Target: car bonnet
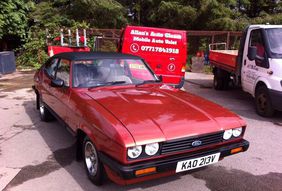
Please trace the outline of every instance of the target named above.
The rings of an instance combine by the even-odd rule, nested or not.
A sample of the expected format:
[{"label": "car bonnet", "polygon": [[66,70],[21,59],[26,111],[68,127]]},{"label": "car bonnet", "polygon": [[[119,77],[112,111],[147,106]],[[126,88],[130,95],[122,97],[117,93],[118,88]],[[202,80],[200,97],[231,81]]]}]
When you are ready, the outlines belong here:
[{"label": "car bonnet", "polygon": [[164,90],[159,87],[144,88],[140,87],[136,88],[122,88],[108,89],[96,91],[91,91],[87,92],[88,95],[97,101],[102,105],[118,119],[131,134],[137,144],[145,144],[149,142],[153,142],[180,138],[219,131],[230,128],[244,126],[244,122],[236,115],[218,105],[197,96],[181,91]]}]

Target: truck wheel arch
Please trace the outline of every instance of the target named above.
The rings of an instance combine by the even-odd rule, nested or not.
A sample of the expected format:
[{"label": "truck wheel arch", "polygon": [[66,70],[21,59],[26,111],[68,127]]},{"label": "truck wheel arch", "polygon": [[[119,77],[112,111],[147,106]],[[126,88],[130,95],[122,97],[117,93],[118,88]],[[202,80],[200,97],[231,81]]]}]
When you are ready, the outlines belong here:
[{"label": "truck wheel arch", "polygon": [[257,79],[257,80],[254,87],[253,93],[252,94],[254,98],[256,94],[256,92],[258,87],[262,86],[266,86],[267,89],[271,89],[271,87],[267,80],[263,78],[261,78]]},{"label": "truck wheel arch", "polygon": [[265,83],[261,81],[257,83],[256,88],[254,94],[255,103],[256,111],[260,116],[266,117],[270,117],[274,115],[275,111],[273,107],[271,99],[269,95],[269,89]]},{"label": "truck wheel arch", "polygon": [[258,87],[262,86],[266,86],[267,88],[267,86],[264,82],[260,81],[256,84],[255,91],[256,93],[256,91],[258,88]]}]

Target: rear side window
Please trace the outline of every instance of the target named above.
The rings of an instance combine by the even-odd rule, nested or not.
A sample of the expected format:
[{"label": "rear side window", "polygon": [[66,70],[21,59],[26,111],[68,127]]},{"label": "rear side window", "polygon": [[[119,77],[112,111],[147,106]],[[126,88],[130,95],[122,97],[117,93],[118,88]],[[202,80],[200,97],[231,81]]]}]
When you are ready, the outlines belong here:
[{"label": "rear side window", "polygon": [[55,78],[56,71],[56,67],[58,62],[58,60],[59,59],[55,58],[50,60],[46,63],[45,68],[45,70],[47,73],[51,78]]},{"label": "rear side window", "polygon": [[58,66],[56,74],[56,79],[60,79],[64,81],[64,86],[69,87],[70,75],[70,61],[65,59],[61,59],[58,65]]}]

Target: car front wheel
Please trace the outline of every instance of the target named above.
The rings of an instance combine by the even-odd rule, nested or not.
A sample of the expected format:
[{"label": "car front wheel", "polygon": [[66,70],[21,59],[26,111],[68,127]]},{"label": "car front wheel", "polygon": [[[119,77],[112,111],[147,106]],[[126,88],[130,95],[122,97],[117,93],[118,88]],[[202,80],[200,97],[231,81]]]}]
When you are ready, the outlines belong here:
[{"label": "car front wheel", "polygon": [[91,140],[86,136],[83,143],[83,149],[84,165],[86,169],[87,174],[90,180],[97,186],[102,185],[103,181],[103,171],[104,171],[102,163],[101,163],[99,158],[98,153],[95,146]]},{"label": "car front wheel", "polygon": [[46,107],[43,102],[40,98],[41,97],[38,97],[39,101],[39,112],[41,120],[42,121],[47,122],[51,120],[52,118],[53,120],[53,116],[52,115]]}]

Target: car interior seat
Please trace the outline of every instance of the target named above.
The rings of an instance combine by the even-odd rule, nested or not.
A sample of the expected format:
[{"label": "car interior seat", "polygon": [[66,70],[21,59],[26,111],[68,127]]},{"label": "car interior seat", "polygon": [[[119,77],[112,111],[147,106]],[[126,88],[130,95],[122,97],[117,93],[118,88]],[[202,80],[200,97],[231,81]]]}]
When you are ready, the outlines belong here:
[{"label": "car interior seat", "polygon": [[73,83],[74,83],[73,86],[76,87],[85,87],[87,86],[87,82],[91,80],[91,76],[87,66],[84,64],[75,64],[74,67],[74,73],[73,80],[74,78]]}]

